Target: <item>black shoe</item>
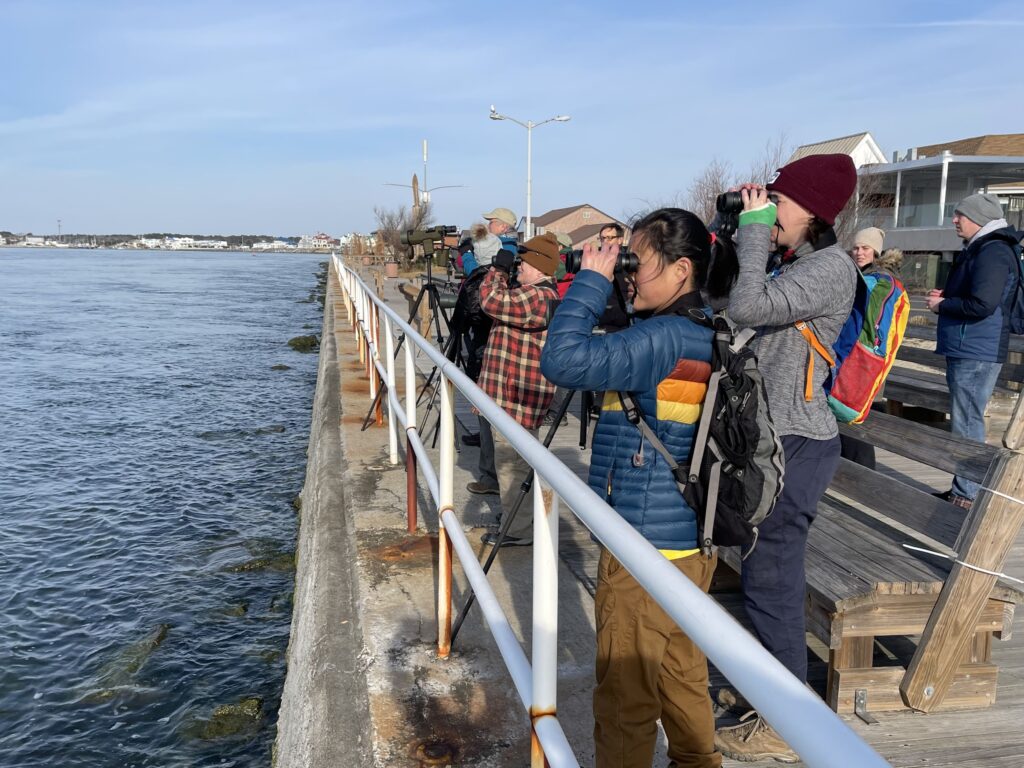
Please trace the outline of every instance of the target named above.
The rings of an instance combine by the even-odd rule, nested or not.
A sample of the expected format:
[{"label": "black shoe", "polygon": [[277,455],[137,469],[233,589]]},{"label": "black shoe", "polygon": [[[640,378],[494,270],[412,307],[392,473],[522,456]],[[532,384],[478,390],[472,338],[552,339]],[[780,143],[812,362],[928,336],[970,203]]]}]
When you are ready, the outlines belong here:
[{"label": "black shoe", "polygon": [[463,435],[461,439],[463,445],[473,447],[478,447],[481,445],[479,432],[475,434],[467,434]]},{"label": "black shoe", "polygon": [[953,497],[953,493],[951,489],[943,492],[932,492],[931,495],[942,500],[947,501],[952,501]]},{"label": "black shoe", "polygon": [[[502,541],[500,546],[530,546],[533,542],[532,538],[528,537],[517,537],[506,535]],[[499,539],[499,532],[487,532],[480,538],[484,544],[493,546],[496,545]]]}]

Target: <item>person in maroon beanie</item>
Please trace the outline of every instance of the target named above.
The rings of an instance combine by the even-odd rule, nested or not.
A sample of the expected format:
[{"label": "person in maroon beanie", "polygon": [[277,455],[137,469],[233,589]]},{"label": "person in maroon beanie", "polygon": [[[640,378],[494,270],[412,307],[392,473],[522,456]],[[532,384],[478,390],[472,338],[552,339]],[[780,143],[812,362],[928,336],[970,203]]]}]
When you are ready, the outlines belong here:
[{"label": "person in maroon beanie", "polygon": [[[797,324],[805,323],[825,348],[831,348],[851,311],[858,277],[855,263],[838,244],[832,225],[856,188],[856,170],[849,155],[833,154],[803,157],[779,169],[765,187],[748,183],[740,189],[744,205],[737,232],[740,274],[729,296],[728,313],[734,322],[758,331],[752,343],[765,384],[769,410],[783,447],[785,462],[784,488],[772,513],[760,526],[757,546],[744,561],[741,578],[745,608],[760,642],[801,681],[806,681],[807,653],[805,634],[805,558],[807,535],[821,499],[841,458],[838,431],[823,386],[831,368],[812,348]],[[772,728],[754,712],[737,726],[719,729],[715,743],[723,754],[745,762],[770,758],[783,762],[796,762],[798,758]]]}]

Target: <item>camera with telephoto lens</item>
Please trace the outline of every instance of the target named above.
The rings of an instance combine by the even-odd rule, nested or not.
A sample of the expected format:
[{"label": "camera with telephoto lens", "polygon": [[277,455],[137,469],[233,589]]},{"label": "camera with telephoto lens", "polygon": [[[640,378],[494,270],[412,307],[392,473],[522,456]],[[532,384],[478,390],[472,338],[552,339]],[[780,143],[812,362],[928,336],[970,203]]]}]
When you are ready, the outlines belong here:
[{"label": "camera with telephoto lens", "polygon": [[427,229],[417,230],[408,230],[400,234],[400,241],[402,245],[413,246],[431,242],[442,241],[446,236],[455,235],[458,230],[456,226],[452,225],[442,225]]},{"label": "camera with telephoto lens", "polygon": [[[639,264],[638,257],[632,252],[624,248],[620,248],[614,270],[623,273],[633,273],[637,271]],[[578,273],[582,266],[582,259],[583,251],[576,249],[566,254],[565,259],[565,264],[566,272],[574,274]]]}]

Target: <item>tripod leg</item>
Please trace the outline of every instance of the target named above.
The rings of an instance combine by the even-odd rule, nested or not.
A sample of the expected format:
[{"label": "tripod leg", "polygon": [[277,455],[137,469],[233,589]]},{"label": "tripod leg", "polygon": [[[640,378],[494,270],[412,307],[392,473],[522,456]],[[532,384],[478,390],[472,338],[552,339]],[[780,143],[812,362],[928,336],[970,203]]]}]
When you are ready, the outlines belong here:
[{"label": "tripod leg", "polygon": [[[482,568],[484,574],[488,573],[507,535],[509,529],[524,501],[533,486],[534,474],[530,472],[520,486],[519,492],[515,501],[507,516],[503,515],[502,525],[499,530],[497,540],[493,546]],[[555,420],[550,426],[542,443],[548,449],[568,409],[575,392],[570,392],[560,405]],[[451,641],[453,644],[457,634],[473,605],[475,601],[475,595],[471,592],[452,626]]]},{"label": "tripod leg", "polygon": [[[365,431],[376,417],[376,413],[386,385],[382,382],[364,420],[361,431]],[[409,325],[412,325],[421,304],[424,295],[426,291],[426,286],[422,286],[414,301],[407,321]],[[406,339],[404,333],[395,348],[395,360]]]}]

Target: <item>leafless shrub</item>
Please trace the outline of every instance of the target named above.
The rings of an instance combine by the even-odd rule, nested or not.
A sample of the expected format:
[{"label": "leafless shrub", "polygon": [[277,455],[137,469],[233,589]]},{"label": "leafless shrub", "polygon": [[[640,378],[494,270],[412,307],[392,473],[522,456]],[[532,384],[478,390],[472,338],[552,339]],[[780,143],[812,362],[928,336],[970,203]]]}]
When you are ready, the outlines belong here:
[{"label": "leafless shrub", "polygon": [[401,234],[408,230],[429,227],[433,217],[430,203],[423,203],[410,209],[403,205],[392,209],[378,206],[373,209],[377,224],[377,252],[387,259],[396,258],[402,263],[404,267],[408,267],[414,257],[409,247],[401,244]]}]

